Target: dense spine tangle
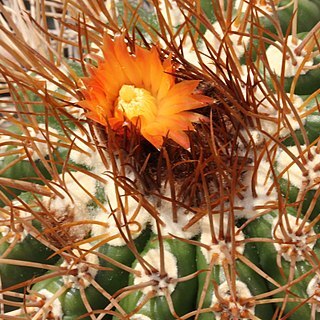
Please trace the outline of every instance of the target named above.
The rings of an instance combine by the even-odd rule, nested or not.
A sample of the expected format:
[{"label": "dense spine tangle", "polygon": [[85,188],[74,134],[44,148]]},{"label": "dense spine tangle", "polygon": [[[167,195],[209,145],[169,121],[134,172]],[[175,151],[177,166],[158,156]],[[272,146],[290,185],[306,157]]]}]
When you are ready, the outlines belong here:
[{"label": "dense spine tangle", "polygon": [[132,320],[208,319],[320,319],[319,262],[320,165],[319,66],[320,7],[317,1],[180,1],[81,1],[76,2],[59,1],[44,3],[5,1],[0,6],[0,96],[0,313],[2,319],[63,320],[88,319]]}]

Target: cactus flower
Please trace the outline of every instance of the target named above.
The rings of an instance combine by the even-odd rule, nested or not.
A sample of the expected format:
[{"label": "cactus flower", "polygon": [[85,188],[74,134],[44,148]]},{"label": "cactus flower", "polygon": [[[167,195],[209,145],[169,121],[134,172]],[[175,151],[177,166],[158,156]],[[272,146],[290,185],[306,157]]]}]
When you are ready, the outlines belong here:
[{"label": "cactus flower", "polygon": [[206,105],[211,102],[211,98],[195,93],[200,80],[185,80],[177,83],[174,74],[174,67],[170,57],[162,62],[156,47],[149,50],[136,45],[134,54],[130,52],[123,36],[117,36],[113,39],[109,36],[104,36],[103,51],[104,59],[99,59],[97,67],[89,67],[90,76],[81,80],[85,87],[82,91],[85,99],[78,104],[88,111],[86,116],[91,119],[120,133],[124,126],[132,125],[140,131],[141,135],[157,148],[162,146],[164,137],[168,137],[186,149],[190,147],[189,139],[185,131],[195,129],[191,123],[206,119],[203,115],[190,111]]}]

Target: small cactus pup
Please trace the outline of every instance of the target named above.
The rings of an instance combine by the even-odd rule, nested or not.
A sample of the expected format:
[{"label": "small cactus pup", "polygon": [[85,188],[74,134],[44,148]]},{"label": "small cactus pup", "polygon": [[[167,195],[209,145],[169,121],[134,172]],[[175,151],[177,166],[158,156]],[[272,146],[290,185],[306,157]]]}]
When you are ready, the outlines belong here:
[{"label": "small cactus pup", "polygon": [[78,3],[66,1],[30,4],[30,11],[19,1],[1,1],[0,81],[6,85],[0,93],[10,94],[1,106],[0,147],[0,279],[0,314],[4,319],[61,320],[114,320],[299,319],[320,319],[319,296],[319,59],[319,4],[315,1],[129,1],[94,1],[82,0]]}]

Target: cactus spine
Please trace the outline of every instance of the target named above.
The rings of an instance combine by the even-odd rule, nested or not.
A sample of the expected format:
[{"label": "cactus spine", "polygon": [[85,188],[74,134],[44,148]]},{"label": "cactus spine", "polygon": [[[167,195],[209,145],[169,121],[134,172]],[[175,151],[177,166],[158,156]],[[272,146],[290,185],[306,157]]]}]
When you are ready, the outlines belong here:
[{"label": "cactus spine", "polygon": [[29,15],[19,1],[4,1],[1,10],[0,70],[2,94],[0,133],[0,313],[2,319],[125,319],[129,320],[210,319],[320,319],[319,269],[320,151],[319,78],[320,7],[317,1],[110,1],[59,1],[47,4],[30,1]]}]

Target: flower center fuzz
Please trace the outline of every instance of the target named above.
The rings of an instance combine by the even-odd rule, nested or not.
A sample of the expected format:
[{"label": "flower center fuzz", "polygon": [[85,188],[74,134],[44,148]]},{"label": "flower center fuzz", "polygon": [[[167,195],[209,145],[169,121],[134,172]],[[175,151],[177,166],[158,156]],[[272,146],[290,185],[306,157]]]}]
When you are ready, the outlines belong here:
[{"label": "flower center fuzz", "polygon": [[155,97],[148,91],[142,88],[137,88],[132,85],[123,85],[119,92],[119,96],[117,100],[116,108],[115,113],[123,113],[130,120],[140,117],[149,122],[155,118],[157,108],[156,101]]}]

